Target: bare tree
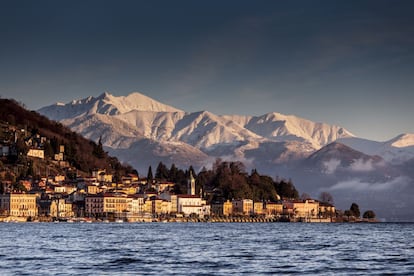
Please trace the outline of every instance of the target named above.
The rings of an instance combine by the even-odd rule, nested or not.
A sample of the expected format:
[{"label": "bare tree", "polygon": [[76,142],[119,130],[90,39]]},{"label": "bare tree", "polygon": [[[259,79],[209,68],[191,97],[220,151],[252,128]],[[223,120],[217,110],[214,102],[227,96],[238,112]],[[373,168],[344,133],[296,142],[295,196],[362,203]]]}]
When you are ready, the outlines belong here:
[{"label": "bare tree", "polygon": [[322,192],[319,197],[320,201],[325,203],[334,204],[333,196],[328,192]]}]

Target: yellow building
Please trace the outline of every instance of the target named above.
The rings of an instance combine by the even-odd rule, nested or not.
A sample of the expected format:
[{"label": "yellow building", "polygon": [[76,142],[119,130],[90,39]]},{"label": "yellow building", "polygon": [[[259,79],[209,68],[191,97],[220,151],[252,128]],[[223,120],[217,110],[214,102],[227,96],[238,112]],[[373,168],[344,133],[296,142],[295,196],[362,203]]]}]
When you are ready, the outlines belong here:
[{"label": "yellow building", "polygon": [[319,213],[319,202],[315,200],[309,199],[302,201],[293,201],[293,208],[294,214],[296,218],[305,219],[315,218],[318,217]]},{"label": "yellow building", "polygon": [[334,205],[327,203],[320,202],[319,205],[319,216],[323,218],[326,218],[335,216],[336,210]]},{"label": "yellow building", "polygon": [[151,214],[152,216],[153,212],[153,204],[151,200],[147,199],[146,201],[145,199],[144,208],[144,213],[149,214]]},{"label": "yellow building", "polygon": [[272,202],[266,202],[265,207],[265,213],[270,216],[279,215],[283,213],[283,205],[282,203]]},{"label": "yellow building", "polygon": [[133,200],[125,194],[117,193],[102,193],[95,195],[90,195],[85,198],[85,210],[87,215],[92,216],[106,216],[109,214],[113,214],[117,217],[121,217],[121,214],[127,212],[130,205],[130,201]]},{"label": "yellow building", "polygon": [[92,184],[88,184],[86,187],[87,193],[90,194],[97,194],[101,192],[102,190],[98,185]]},{"label": "yellow building", "polygon": [[112,174],[108,174],[107,175],[106,170],[95,170],[92,172],[92,176],[96,178],[98,182],[112,183],[113,177],[113,175]]},{"label": "yellow building", "polygon": [[173,213],[174,214],[178,212],[178,199],[177,195],[171,195],[169,200],[171,203],[170,209],[170,213]]},{"label": "yellow building", "polygon": [[7,193],[9,194],[0,195],[0,208],[6,215],[16,217],[36,217],[38,214],[38,208],[36,202],[37,196],[36,194],[14,193]]},{"label": "yellow building", "polygon": [[255,215],[263,215],[264,213],[263,202],[254,202],[253,205],[253,210]]},{"label": "yellow building", "polygon": [[233,200],[232,202],[233,214],[246,215],[252,215],[254,210],[253,207],[253,200],[249,199],[243,199],[239,200]]},{"label": "yellow building", "polygon": [[74,217],[73,206],[71,203],[66,202],[66,200],[64,199],[55,199],[57,200],[52,200],[50,207],[50,216],[52,217],[61,218],[65,218]]},{"label": "yellow building", "polygon": [[233,212],[233,206],[231,201],[227,200],[227,201],[223,203],[223,215],[226,216],[231,216]]}]

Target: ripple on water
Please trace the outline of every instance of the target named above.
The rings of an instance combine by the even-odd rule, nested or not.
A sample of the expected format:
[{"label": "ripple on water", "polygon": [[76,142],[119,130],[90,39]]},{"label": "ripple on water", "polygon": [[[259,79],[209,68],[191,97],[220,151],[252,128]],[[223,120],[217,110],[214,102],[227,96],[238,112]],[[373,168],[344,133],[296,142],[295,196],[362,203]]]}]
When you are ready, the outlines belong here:
[{"label": "ripple on water", "polygon": [[102,275],[125,274],[176,275],[226,275],[230,274],[261,275],[289,274],[308,275],[322,274],[341,275],[388,274],[412,274],[414,270],[414,235],[412,229],[414,224],[405,225],[393,224],[285,224],[274,223],[265,224],[178,224],[159,224],[155,223],[141,224],[13,224],[0,224],[0,230],[2,234],[0,260],[0,275],[31,275],[35,274],[56,275]]}]

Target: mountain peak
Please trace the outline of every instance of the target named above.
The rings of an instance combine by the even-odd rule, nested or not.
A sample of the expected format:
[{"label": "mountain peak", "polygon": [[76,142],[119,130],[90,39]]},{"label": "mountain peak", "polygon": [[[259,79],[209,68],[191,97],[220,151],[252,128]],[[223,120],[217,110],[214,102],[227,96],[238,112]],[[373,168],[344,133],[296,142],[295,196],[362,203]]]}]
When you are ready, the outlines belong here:
[{"label": "mountain peak", "polygon": [[64,119],[73,118],[81,115],[90,114],[100,114],[113,115],[124,114],[133,111],[165,112],[184,112],[176,108],[161,103],[153,99],[138,92],[134,92],[126,96],[115,96],[108,92],[104,92],[97,97],[90,96],[86,98],[72,101],[66,104],[61,103],[41,108],[37,111],[42,114],[59,121]]},{"label": "mountain peak", "polygon": [[103,99],[108,103],[116,107],[120,113],[126,113],[132,111],[141,111],[164,112],[183,112],[176,108],[161,103],[145,95],[138,92],[134,92],[126,96],[114,96],[108,93],[103,94],[107,96]]},{"label": "mountain peak", "polygon": [[406,134],[401,134],[387,142],[389,144],[394,147],[401,148],[407,147],[414,146],[414,134],[410,133],[404,133]]},{"label": "mountain peak", "polygon": [[341,160],[341,163],[345,163],[349,165],[356,160],[369,160],[371,159],[376,162],[380,161],[382,159],[378,156],[372,156],[365,154],[339,142],[333,142],[323,147],[319,150],[315,152],[308,157],[308,160],[319,162],[331,160]]}]

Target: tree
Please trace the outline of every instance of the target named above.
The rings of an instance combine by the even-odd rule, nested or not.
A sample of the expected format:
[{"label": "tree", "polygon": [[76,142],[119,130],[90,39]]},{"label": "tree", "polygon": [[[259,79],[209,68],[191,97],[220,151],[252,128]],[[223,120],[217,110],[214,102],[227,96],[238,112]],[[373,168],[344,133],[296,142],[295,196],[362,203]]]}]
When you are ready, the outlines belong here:
[{"label": "tree", "polygon": [[153,177],[152,168],[150,165],[148,170],[147,177],[147,184],[150,185],[151,185],[153,181]]},{"label": "tree", "polygon": [[311,199],[311,196],[309,194],[304,192],[304,193],[301,194],[300,199],[304,201],[304,200]]},{"label": "tree", "polygon": [[102,137],[100,137],[98,143],[98,145],[94,144],[94,147],[93,152],[94,156],[98,158],[99,159],[103,159],[105,156],[105,150],[104,152],[102,141]]},{"label": "tree", "polygon": [[353,216],[359,218],[360,216],[360,212],[358,204],[354,203],[353,202],[350,208],[350,211]]},{"label": "tree", "polygon": [[322,192],[319,197],[320,201],[324,203],[334,204],[333,196],[330,193],[326,192]]},{"label": "tree", "polygon": [[299,196],[298,192],[293,184],[290,179],[287,183],[285,180],[281,180],[280,182],[275,182],[275,186],[277,194],[280,195],[281,198],[288,198],[295,199],[299,198]]},{"label": "tree", "polygon": [[376,217],[376,215],[374,211],[372,210],[368,210],[364,212],[363,217],[363,218],[368,219],[375,219]]},{"label": "tree", "polygon": [[158,179],[166,181],[169,177],[169,171],[165,165],[161,162],[159,162],[159,163],[156,170],[155,178]]},{"label": "tree", "polygon": [[173,163],[170,168],[168,176],[168,181],[175,182],[177,181],[177,178],[178,170],[175,165],[174,163]]},{"label": "tree", "polygon": [[54,154],[55,154],[54,150],[50,142],[48,141],[47,140],[44,144],[44,155],[49,158],[53,159],[54,158]]}]

